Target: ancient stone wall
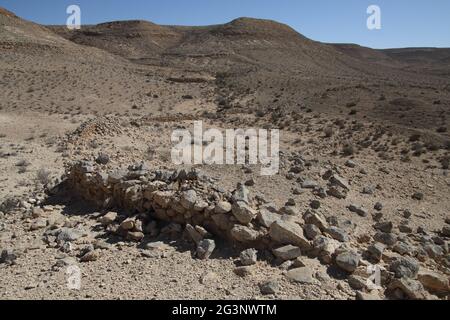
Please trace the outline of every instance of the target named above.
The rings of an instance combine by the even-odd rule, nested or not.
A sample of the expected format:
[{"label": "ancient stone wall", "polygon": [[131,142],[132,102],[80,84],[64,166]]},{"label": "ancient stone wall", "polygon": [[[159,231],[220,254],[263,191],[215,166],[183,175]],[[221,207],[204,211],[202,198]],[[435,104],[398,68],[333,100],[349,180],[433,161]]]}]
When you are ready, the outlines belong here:
[{"label": "ancient stone wall", "polygon": [[120,209],[126,212],[131,216],[135,214],[145,214],[153,218],[164,221],[177,223],[182,225],[201,226],[209,232],[244,246],[260,248],[271,248],[277,245],[286,244],[294,245],[306,251],[311,249],[311,242],[305,238],[302,227],[295,221],[295,217],[285,214],[280,214],[273,205],[252,199],[245,185],[240,184],[231,192],[227,192],[215,186],[212,180],[196,171],[165,171],[161,170],[151,171],[141,165],[132,166],[125,170],[121,169],[109,172],[104,172],[96,168],[96,164],[88,162],[83,162],[75,165],[68,171],[68,182],[72,189],[77,195],[103,209]]}]

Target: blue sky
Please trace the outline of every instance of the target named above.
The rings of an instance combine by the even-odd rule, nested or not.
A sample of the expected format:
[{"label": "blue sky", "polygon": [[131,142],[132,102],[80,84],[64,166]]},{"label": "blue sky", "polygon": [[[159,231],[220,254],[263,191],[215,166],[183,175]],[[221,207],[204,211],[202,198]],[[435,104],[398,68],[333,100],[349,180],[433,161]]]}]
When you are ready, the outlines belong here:
[{"label": "blue sky", "polygon": [[[64,24],[67,18],[66,7],[72,4],[80,5],[82,14],[82,24],[90,24],[115,20],[142,19],[161,24],[192,25],[205,25],[223,23],[242,16],[270,19],[285,23],[311,39],[324,42],[354,43],[375,48],[410,47],[428,46],[433,47],[450,47],[450,0],[292,0],[0,0],[0,5],[26,19],[43,24]],[[382,15],[382,29],[369,31],[366,26],[367,7],[373,4],[380,6]]]}]

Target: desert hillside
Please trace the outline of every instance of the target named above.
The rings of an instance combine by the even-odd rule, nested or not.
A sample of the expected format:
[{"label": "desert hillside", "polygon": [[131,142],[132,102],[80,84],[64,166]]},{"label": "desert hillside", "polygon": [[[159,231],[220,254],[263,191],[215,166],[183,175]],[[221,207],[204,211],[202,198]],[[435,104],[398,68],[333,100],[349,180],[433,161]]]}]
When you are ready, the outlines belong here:
[{"label": "desert hillside", "polygon": [[[444,299],[450,298],[450,177],[450,102],[449,49],[415,48],[376,50],[353,44],[327,44],[308,39],[290,27],[274,21],[243,18],[212,26],[164,26],[145,21],[115,21],[69,30],[62,26],[45,26],[25,20],[0,7],[0,299],[338,299],[343,300]],[[279,171],[273,175],[261,175],[261,164],[209,165],[176,165],[171,159],[173,130],[193,130],[195,121],[202,121],[203,129],[280,129]],[[76,266],[81,272],[81,288],[67,288],[67,268]],[[380,274],[376,288],[370,284],[372,265]],[[190,146],[209,148],[210,142],[190,139]],[[256,145],[249,134],[245,152]]]}]

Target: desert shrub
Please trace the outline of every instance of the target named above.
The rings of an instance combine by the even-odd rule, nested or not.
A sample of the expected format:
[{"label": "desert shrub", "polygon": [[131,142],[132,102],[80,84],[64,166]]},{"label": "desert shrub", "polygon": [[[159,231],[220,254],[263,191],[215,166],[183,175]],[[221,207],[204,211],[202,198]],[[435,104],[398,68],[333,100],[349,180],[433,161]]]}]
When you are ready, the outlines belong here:
[{"label": "desert shrub", "polygon": [[411,159],[409,155],[404,155],[401,157],[401,161],[406,163],[411,161]]},{"label": "desert shrub", "polygon": [[353,145],[349,143],[345,145],[344,145],[342,149],[342,152],[344,156],[350,156],[354,154],[355,153],[355,149]]},{"label": "desert shrub", "polygon": [[264,117],[265,114],[264,111],[260,110],[257,110],[256,113],[256,117]]},{"label": "desert shrub", "polygon": [[440,161],[441,164],[443,169],[446,170],[448,170],[450,166],[450,156],[445,156],[441,158]]},{"label": "desert shrub", "polygon": [[410,152],[410,150],[406,148],[404,148],[399,152],[402,154],[409,154]]},{"label": "desert shrub", "polygon": [[421,156],[421,155],[426,153],[426,149],[422,144],[416,143],[418,144],[414,144],[412,148],[413,154],[413,156],[417,157]]},{"label": "desert shrub", "polygon": [[51,178],[51,172],[48,170],[44,168],[42,168],[38,170],[36,174],[36,181],[41,184],[44,185],[48,184],[50,182]]},{"label": "desert shrub", "polygon": [[394,106],[409,107],[409,108],[412,107],[418,106],[418,105],[417,101],[406,98],[398,98],[391,100],[389,103]]},{"label": "desert shrub", "polygon": [[345,121],[341,119],[338,119],[335,121],[335,125],[341,129],[344,129],[345,127]]},{"label": "desert shrub", "polygon": [[323,131],[325,135],[325,137],[329,138],[333,136],[333,127],[329,126],[327,128],[326,126],[323,130]]},{"label": "desert shrub", "polygon": [[400,139],[397,137],[395,138],[393,138],[391,142],[391,145],[395,146],[399,144],[400,143]]},{"label": "desert shrub", "polygon": [[378,153],[378,157],[383,160],[387,161],[392,159],[387,152],[382,152],[384,151]]},{"label": "desert shrub", "polygon": [[434,142],[427,142],[425,146],[428,150],[432,151],[436,151],[440,149],[440,145],[438,143]]}]

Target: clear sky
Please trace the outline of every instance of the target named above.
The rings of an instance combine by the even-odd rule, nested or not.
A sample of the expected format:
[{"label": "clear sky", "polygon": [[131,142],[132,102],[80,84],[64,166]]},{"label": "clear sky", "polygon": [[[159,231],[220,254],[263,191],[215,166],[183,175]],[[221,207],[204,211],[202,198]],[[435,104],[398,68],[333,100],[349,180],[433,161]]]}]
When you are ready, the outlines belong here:
[{"label": "clear sky", "polygon": [[[410,47],[450,47],[450,0],[0,0],[0,6],[9,10],[26,19],[43,24],[65,24],[67,18],[66,9],[68,5],[75,4],[81,6],[82,24],[91,24],[116,20],[141,19],[161,24],[188,25],[204,25],[224,23],[241,16],[270,19],[285,23],[311,39],[324,42],[354,43],[375,48]],[[368,30],[366,23],[368,15],[365,10],[372,4],[378,5],[381,9],[382,30]]]}]

